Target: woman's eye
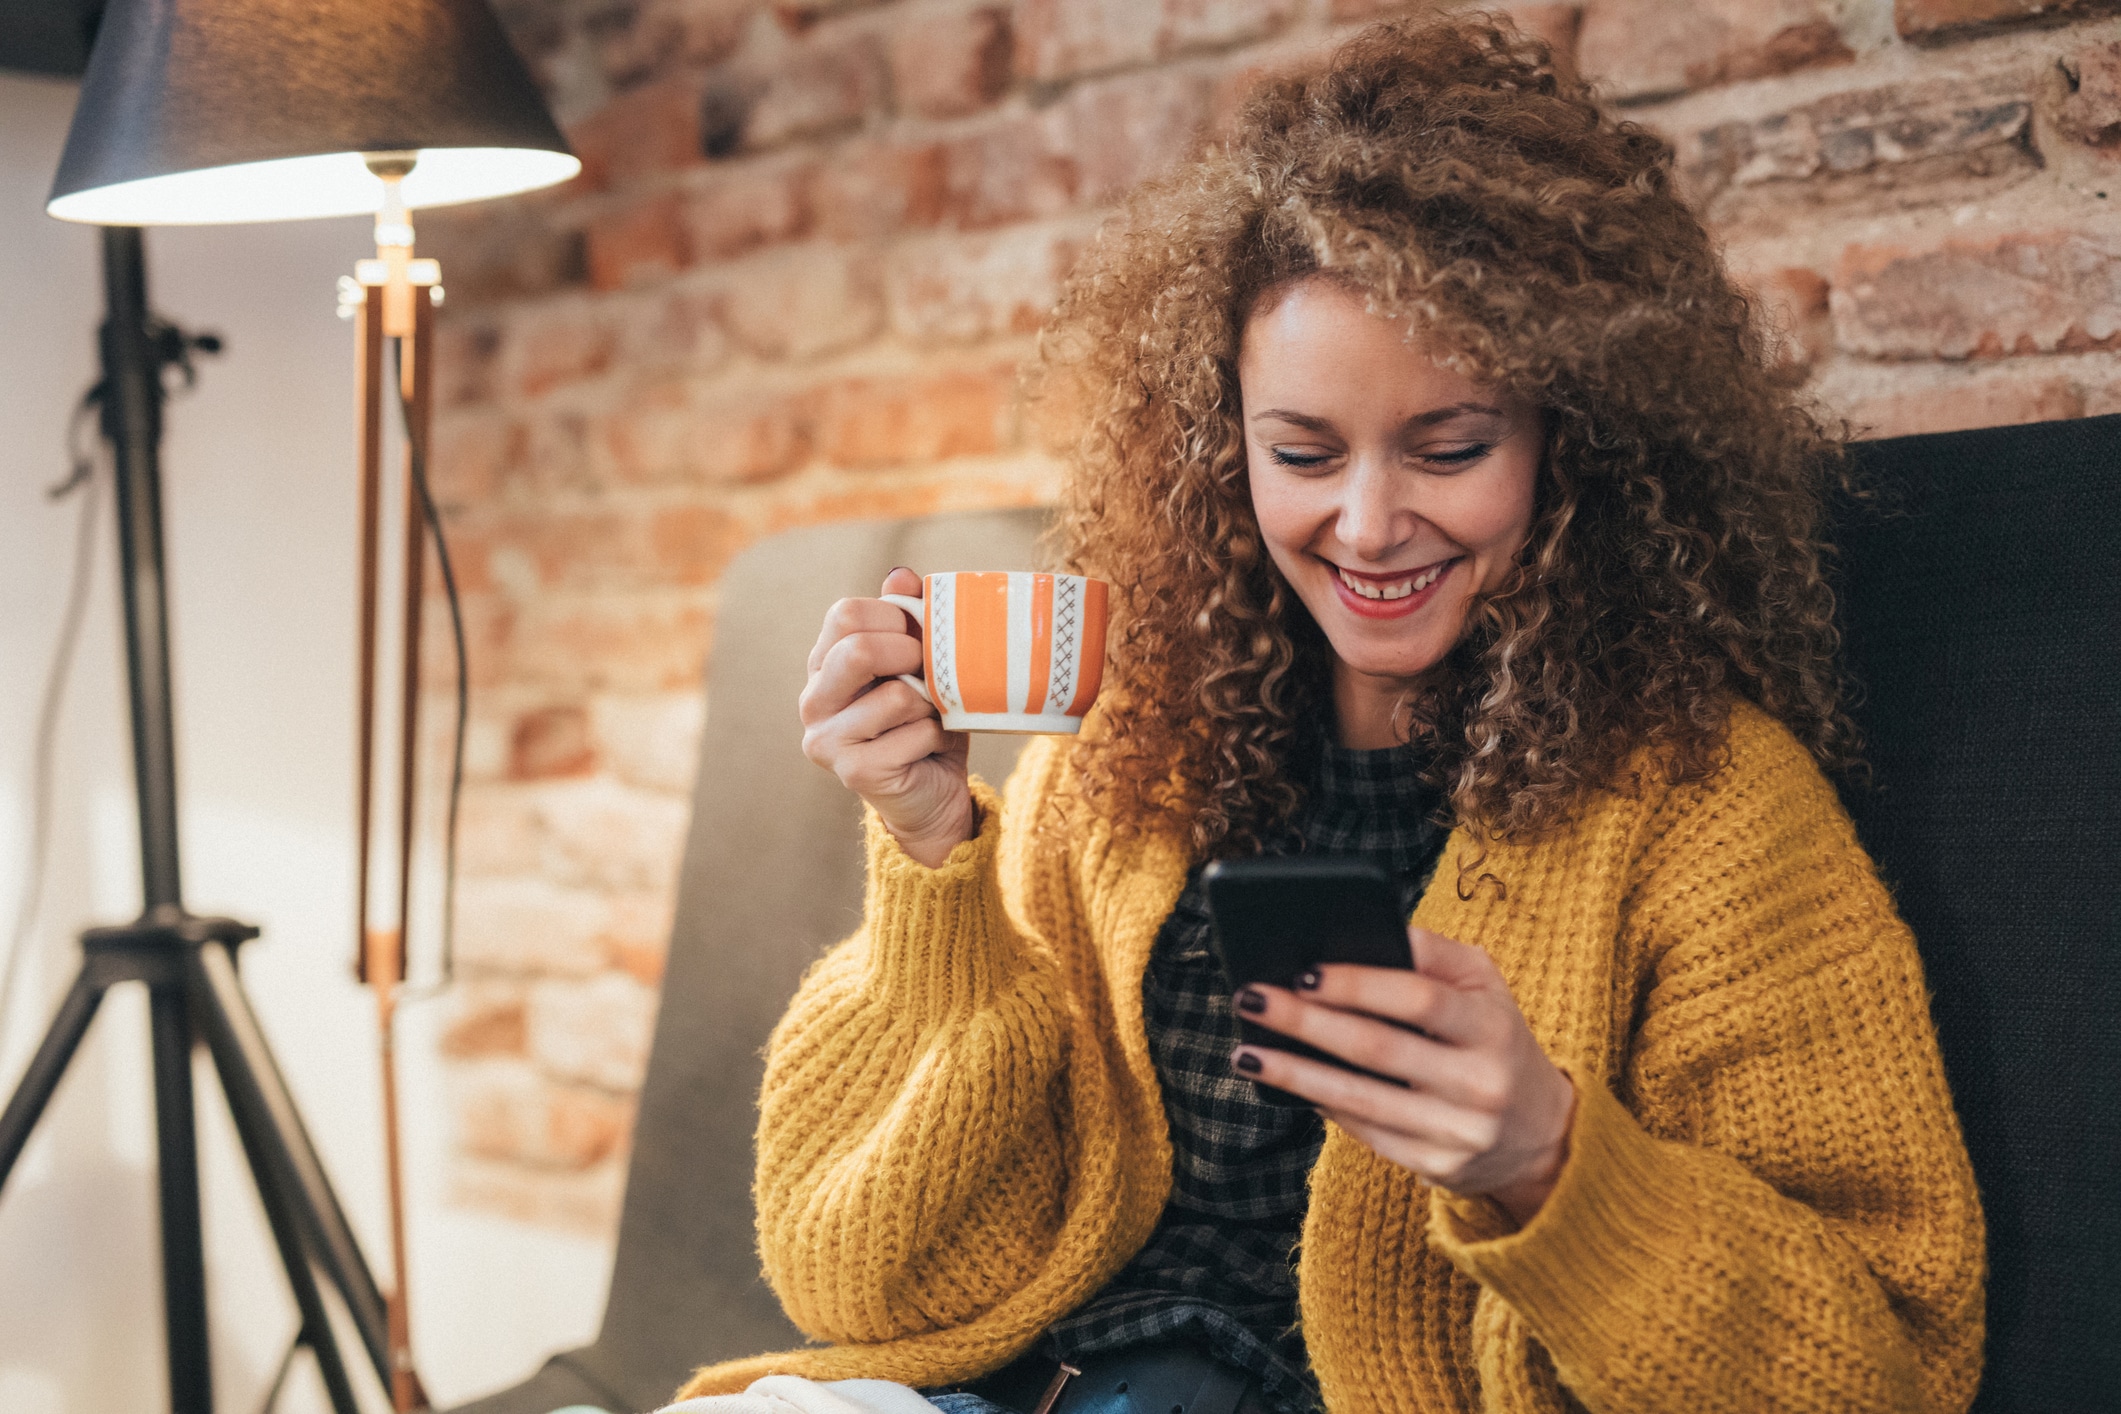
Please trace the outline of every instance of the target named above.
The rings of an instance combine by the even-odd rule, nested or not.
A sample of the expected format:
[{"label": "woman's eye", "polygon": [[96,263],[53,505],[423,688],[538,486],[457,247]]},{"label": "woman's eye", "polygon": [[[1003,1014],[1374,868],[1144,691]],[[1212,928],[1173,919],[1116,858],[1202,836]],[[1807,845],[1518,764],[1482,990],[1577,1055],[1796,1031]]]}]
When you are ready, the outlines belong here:
[{"label": "woman's eye", "polygon": [[1448,465],[1457,465],[1472,462],[1486,456],[1492,449],[1492,444],[1478,443],[1446,452],[1430,452],[1421,455],[1423,460]]},{"label": "woman's eye", "polygon": [[1301,469],[1318,467],[1330,459],[1330,454],[1322,452],[1307,452],[1277,447],[1270,449],[1270,455],[1275,462],[1284,466]]}]

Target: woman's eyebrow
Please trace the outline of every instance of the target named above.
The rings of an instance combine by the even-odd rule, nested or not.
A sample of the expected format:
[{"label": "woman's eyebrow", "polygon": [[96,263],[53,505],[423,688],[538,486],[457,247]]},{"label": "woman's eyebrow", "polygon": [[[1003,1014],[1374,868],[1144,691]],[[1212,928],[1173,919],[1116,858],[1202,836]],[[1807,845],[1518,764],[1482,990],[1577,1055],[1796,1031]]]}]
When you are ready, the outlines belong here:
[{"label": "woman's eyebrow", "polygon": [[[1416,430],[1469,415],[1505,416],[1502,408],[1466,400],[1410,417],[1403,426],[1407,430]],[[1313,431],[1329,432],[1334,428],[1330,420],[1286,409],[1270,408],[1251,415],[1250,421],[1278,420]]]},{"label": "woman's eyebrow", "polygon": [[1290,410],[1280,409],[1266,409],[1252,415],[1250,421],[1277,420],[1315,431],[1328,432],[1334,429],[1330,420]]},{"label": "woman's eyebrow", "polygon": [[1428,427],[1463,416],[1472,415],[1486,415],[1500,418],[1505,415],[1501,408],[1473,402],[1461,402],[1413,416],[1407,420],[1405,427],[1410,430]]}]

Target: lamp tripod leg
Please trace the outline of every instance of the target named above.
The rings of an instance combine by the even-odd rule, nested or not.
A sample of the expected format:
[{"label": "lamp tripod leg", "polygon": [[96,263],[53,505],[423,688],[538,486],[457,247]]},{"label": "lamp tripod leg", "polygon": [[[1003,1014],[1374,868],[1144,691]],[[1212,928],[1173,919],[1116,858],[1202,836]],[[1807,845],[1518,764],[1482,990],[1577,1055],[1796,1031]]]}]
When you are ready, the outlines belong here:
[{"label": "lamp tripod leg", "polygon": [[[231,1095],[230,1110],[301,1319],[295,1345],[310,1348],[335,1414],[359,1414],[359,1407],[324,1304],[288,1193],[296,1187],[292,1175],[274,1163],[272,1147],[261,1132],[260,1115],[249,1105],[236,1103]],[[278,1379],[285,1380],[284,1365]]]},{"label": "lamp tripod leg", "polygon": [[211,1414],[212,1394],[192,1064],[194,1042],[189,1003],[180,977],[165,984],[149,984],[151,1033],[158,1147],[158,1185],[171,1407],[174,1414]]},{"label": "lamp tripod leg", "polygon": [[238,1124],[252,1135],[307,1247],[343,1299],[380,1380],[388,1385],[391,1366],[384,1303],[239,983],[227,948],[206,945],[193,953],[194,991],[208,1043]]},{"label": "lamp tripod leg", "polygon": [[106,987],[84,963],[4,1111],[0,1111],[0,1190],[4,1190],[6,1180],[100,1006]]}]

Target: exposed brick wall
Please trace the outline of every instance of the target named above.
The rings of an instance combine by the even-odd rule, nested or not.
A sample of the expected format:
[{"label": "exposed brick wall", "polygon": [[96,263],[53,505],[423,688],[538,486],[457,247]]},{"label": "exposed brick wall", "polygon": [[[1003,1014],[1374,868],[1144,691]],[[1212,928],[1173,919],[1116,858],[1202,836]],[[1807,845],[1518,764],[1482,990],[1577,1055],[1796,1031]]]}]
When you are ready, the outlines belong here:
[{"label": "exposed brick wall", "polygon": [[[1041,501],[1058,471],[1030,436],[1014,398],[1014,371],[1080,244],[1116,197],[1217,129],[1258,76],[1310,64],[1339,37],[1399,5],[1368,0],[506,0],[502,10],[587,164],[567,190],[422,221],[448,277],[437,459],[470,597],[476,696],[461,905],[465,983],[447,1045],[455,1060],[459,1192],[466,1202],[597,1231],[613,1222],[634,1092],[644,1063],[686,812],[719,572],[753,538],[816,520]],[[1513,7],[1622,109],[1675,142],[1689,192],[1724,239],[1732,266],[1766,296],[1822,401],[1885,434],[2120,411],[2121,0],[1589,0]]]}]

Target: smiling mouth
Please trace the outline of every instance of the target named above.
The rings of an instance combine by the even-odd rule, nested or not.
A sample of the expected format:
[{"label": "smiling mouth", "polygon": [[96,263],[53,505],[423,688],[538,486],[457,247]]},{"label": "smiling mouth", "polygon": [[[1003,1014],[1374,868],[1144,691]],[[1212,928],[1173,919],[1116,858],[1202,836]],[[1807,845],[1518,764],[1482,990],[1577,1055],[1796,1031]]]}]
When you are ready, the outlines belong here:
[{"label": "smiling mouth", "polygon": [[1429,586],[1455,562],[1455,557],[1417,570],[1404,572],[1394,576],[1375,576],[1359,575],[1337,565],[1331,565],[1343,585],[1361,598],[1378,601],[1390,601],[1408,598]]}]

